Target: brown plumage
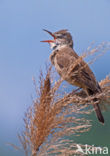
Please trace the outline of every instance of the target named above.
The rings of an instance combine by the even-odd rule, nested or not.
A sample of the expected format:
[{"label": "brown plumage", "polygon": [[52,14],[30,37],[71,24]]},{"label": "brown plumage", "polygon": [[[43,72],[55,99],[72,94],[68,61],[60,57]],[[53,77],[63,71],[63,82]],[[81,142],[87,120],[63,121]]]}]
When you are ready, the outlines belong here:
[{"label": "brown plumage", "polygon": [[[53,50],[52,54],[50,55],[50,59],[52,63],[55,67],[60,76],[65,80],[71,84],[79,87],[84,89],[86,91],[87,95],[93,95],[101,92],[101,89],[93,73],[87,64],[82,60],[78,61],[79,59],[79,57],[73,48],[73,43],[71,35],[67,30],[61,30],[57,32],[53,33],[48,32],[50,31],[44,30],[46,31],[54,37],[54,40],[50,40],[44,41],[42,42],[48,42]],[[93,106],[95,110],[98,120],[102,123],[104,123],[104,119],[101,112],[100,108],[97,102],[96,103],[97,99],[94,99]]]}]

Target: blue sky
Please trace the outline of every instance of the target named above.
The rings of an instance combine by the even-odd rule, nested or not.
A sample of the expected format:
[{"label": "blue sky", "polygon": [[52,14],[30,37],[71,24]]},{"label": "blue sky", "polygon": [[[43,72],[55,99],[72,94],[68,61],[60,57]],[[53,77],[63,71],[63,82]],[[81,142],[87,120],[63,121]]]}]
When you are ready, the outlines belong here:
[{"label": "blue sky", "polygon": [[[0,133],[0,155],[5,156],[12,155],[17,155],[18,153],[4,145],[8,142],[16,142],[16,135],[22,128],[23,123],[22,119],[25,111],[32,102],[31,95],[35,94],[32,79],[34,75],[38,81],[39,70],[44,67],[45,63],[48,59],[51,52],[49,48],[48,44],[39,43],[41,40],[48,39],[49,35],[42,31],[43,28],[47,29],[53,32],[65,28],[69,30],[72,34],[74,42],[74,47],[77,53],[80,54],[94,41],[96,45],[97,45],[104,41],[110,41],[110,1],[108,0],[55,0],[4,0],[0,0],[0,124],[1,128]],[[92,67],[98,80],[103,79],[110,71],[110,52],[108,51],[104,56],[97,60]]]}]

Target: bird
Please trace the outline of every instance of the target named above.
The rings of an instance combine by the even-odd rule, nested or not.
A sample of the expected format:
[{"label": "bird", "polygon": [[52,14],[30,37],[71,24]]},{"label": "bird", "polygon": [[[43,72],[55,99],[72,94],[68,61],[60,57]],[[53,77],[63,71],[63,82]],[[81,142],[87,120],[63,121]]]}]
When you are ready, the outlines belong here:
[{"label": "bird", "polygon": [[[63,29],[53,33],[52,32],[45,29],[42,29],[46,32],[52,36],[54,38],[51,40],[45,40],[40,42],[44,42],[49,43],[50,47],[52,50],[52,52],[50,56],[50,60],[52,64],[53,65],[54,65],[56,70],[63,80],[65,80],[70,84],[78,87],[83,89],[86,92],[87,96],[92,96],[102,92],[101,88],[97,80],[96,79],[94,74],[88,65],[83,59],[80,61],[79,62],[80,57],[78,55],[75,51],[73,47],[73,41],[72,36],[68,30],[67,29]],[[96,115],[100,123],[104,124],[104,118],[101,112],[101,110],[97,101],[97,98],[94,98],[93,102],[93,106],[96,113]],[[74,66],[73,67],[73,68],[70,67]],[[67,72],[70,71],[69,73]]]}]

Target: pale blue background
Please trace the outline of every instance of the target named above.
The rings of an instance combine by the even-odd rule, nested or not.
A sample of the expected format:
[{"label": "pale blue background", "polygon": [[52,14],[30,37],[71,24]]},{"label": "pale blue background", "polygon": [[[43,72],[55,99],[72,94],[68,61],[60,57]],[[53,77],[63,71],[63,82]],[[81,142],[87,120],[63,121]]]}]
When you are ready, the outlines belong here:
[{"label": "pale blue background", "polygon": [[[19,152],[16,151],[12,148],[5,144],[9,142],[19,144],[16,136],[18,132],[20,132],[23,127],[23,121],[24,113],[28,107],[32,102],[31,95],[35,94],[32,78],[34,75],[38,81],[38,76],[40,68],[43,67],[51,52],[47,44],[40,43],[40,40],[48,39],[49,35],[48,35],[42,31],[43,28],[47,29],[51,31],[56,31],[60,29],[66,28],[72,33],[74,41],[74,45],[75,49],[79,54],[85,50],[94,40],[96,44],[98,44],[104,41],[110,41],[110,0],[0,0],[0,156],[18,156]],[[96,61],[92,67],[98,80],[103,79],[110,71],[110,50],[105,55]],[[109,135],[110,125],[108,130],[108,132],[106,128],[106,135]],[[104,134],[102,132],[101,136]]]}]

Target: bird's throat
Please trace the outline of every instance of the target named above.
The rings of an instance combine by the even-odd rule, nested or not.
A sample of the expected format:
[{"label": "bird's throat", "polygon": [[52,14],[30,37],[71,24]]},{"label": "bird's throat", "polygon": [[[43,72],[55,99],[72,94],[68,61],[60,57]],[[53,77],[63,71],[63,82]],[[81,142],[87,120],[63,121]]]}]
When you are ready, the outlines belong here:
[{"label": "bird's throat", "polygon": [[52,48],[54,52],[55,51],[57,50],[58,51],[67,46],[68,45],[61,44],[57,44]]}]

